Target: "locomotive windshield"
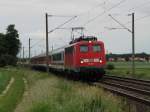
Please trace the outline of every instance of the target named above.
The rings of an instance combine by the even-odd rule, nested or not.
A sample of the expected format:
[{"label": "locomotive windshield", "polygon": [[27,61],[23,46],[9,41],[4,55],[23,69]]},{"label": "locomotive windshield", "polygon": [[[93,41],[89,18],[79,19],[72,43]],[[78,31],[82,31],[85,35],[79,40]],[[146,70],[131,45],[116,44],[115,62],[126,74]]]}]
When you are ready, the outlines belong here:
[{"label": "locomotive windshield", "polygon": [[88,46],[86,45],[81,45],[80,48],[80,52],[88,52]]},{"label": "locomotive windshield", "polygon": [[101,51],[101,47],[98,45],[93,45],[92,48],[93,48],[93,52],[100,52]]}]

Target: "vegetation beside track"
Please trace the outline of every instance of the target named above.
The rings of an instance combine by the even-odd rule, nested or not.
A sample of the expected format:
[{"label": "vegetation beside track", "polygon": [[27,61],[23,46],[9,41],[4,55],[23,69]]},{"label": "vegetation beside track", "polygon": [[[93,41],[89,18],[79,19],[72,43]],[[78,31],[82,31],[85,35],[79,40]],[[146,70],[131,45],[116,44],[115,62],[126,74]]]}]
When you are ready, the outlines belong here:
[{"label": "vegetation beside track", "polygon": [[22,101],[17,107],[15,111],[16,112],[95,112],[99,111],[104,112],[122,112],[122,106],[119,99],[108,92],[108,93],[99,88],[90,86],[86,84],[79,82],[72,81],[62,78],[55,76],[51,74],[49,76],[45,73],[35,72],[31,71],[28,71],[24,72],[24,75],[29,82],[29,87],[27,91],[27,93],[24,97]]},{"label": "vegetation beside track", "polygon": [[119,76],[128,77],[132,77],[140,79],[149,79],[150,81],[150,62],[135,62],[135,74],[133,77],[132,72],[132,62],[109,62],[106,64],[113,64],[115,68],[116,69],[111,70],[107,70],[107,74],[115,75]]},{"label": "vegetation beside track", "polygon": [[23,76],[22,72],[12,68],[10,69],[1,69],[1,71],[5,72],[4,73],[3,75],[7,75],[5,74],[12,76],[14,79],[14,81],[11,86],[7,92],[7,93],[2,96],[0,96],[0,112],[13,112],[16,106],[21,100],[24,90],[24,83],[22,78]]},{"label": "vegetation beside track", "polygon": [[[101,89],[96,87],[89,86],[89,85],[84,83],[72,81],[52,75],[52,74],[47,75],[46,73],[28,70],[29,69],[15,68],[9,68],[5,69],[0,69],[0,71],[2,71],[9,75],[14,77],[15,80],[8,91],[4,96],[0,96],[0,112],[53,112],[95,112],[99,111],[104,112],[123,112],[122,110],[123,106],[120,99],[114,96],[110,93],[109,92],[105,92]],[[25,84],[23,80],[24,77],[27,81],[27,88],[25,88]]]},{"label": "vegetation beside track", "polygon": [[[0,92],[2,93],[6,88],[9,82],[12,77],[14,78],[14,82],[10,85],[10,87],[6,93],[6,94],[0,96],[0,112],[13,112],[19,103],[21,102],[23,94],[25,90],[25,84],[23,79],[25,78],[26,79],[28,83],[27,85],[30,87],[35,82],[39,79],[41,79],[49,75],[45,75],[38,72],[29,71],[28,69],[24,69],[16,67],[17,68],[11,67],[6,67],[4,68],[0,68]],[[31,74],[33,75],[30,75]]]},{"label": "vegetation beside track", "polygon": [[2,90],[3,92],[9,82],[11,78],[11,76],[9,74],[5,73],[6,72],[0,69],[0,95],[2,92]]}]

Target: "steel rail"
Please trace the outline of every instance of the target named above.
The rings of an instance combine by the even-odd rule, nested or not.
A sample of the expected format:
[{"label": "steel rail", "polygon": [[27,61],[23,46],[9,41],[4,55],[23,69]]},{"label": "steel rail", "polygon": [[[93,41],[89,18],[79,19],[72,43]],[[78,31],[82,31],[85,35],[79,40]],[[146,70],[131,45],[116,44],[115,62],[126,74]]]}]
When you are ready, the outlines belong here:
[{"label": "steel rail", "polygon": [[125,77],[121,77],[112,75],[104,75],[104,77],[109,77],[116,78],[125,79],[138,81],[150,83],[150,80],[146,80],[134,78]]},{"label": "steel rail", "polygon": [[141,89],[134,87],[121,84],[117,83],[107,82],[108,81],[104,81],[101,83],[108,85],[114,86],[117,87],[131,91],[145,95],[150,96],[150,91],[142,89]]},{"label": "steel rail", "polygon": [[144,104],[150,106],[150,99],[148,99],[148,98],[143,96],[143,95],[135,93],[135,92],[129,90],[123,89],[125,88],[120,88],[113,85],[109,85],[102,83],[94,83],[93,85],[104,88],[105,89],[110,91],[119,95],[124,96],[126,97],[134,100]]},{"label": "steel rail", "polygon": [[105,75],[101,81],[95,82],[92,84],[96,86],[101,87],[112,92],[126,97],[142,103],[146,105],[150,106],[150,81],[146,80],[147,81],[143,80],[140,80],[132,78],[126,78],[122,77],[114,76]]},{"label": "steel rail", "polygon": [[132,78],[128,78],[124,77],[113,76],[105,75],[103,78],[107,80],[107,79],[119,81],[127,82],[137,84],[141,84],[141,85],[150,87],[150,80],[144,80]]}]

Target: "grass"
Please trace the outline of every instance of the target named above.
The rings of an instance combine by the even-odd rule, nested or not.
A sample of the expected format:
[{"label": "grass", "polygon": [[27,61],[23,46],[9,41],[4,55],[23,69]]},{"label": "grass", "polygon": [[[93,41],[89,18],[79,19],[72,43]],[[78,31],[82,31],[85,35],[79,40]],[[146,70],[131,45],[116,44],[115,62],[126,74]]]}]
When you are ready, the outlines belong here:
[{"label": "grass", "polygon": [[[121,100],[117,97],[108,92],[106,92],[102,89],[84,84],[85,83],[76,82],[57,77],[53,75],[52,74],[48,75],[45,73],[33,71],[27,69],[17,68],[10,68],[6,69],[1,69],[6,73],[4,74],[9,74],[9,75],[14,77],[15,79],[14,83],[11,86],[7,93],[2,97],[0,97],[0,112],[123,112],[124,105]],[[23,80],[24,77],[27,81],[27,87],[26,89]]]},{"label": "grass", "polygon": [[11,78],[12,77],[8,74],[7,74],[2,70],[0,70],[0,95],[4,89],[5,89]]},{"label": "grass", "polygon": [[[42,79],[38,80],[35,81],[37,82],[33,82],[28,91],[28,96],[24,97],[22,101],[18,106],[16,110],[16,112],[99,112],[122,112],[122,106],[120,102],[122,102],[116,97],[115,97],[110,93],[105,92],[101,89],[96,87],[92,87],[85,84],[79,82],[69,81],[68,80],[51,75],[48,78],[45,73],[38,73],[39,75],[43,75]],[[28,74],[24,74],[27,76],[28,78]]]},{"label": "grass", "polygon": [[132,62],[110,62],[107,64],[113,64],[115,67],[115,69],[111,70],[107,70],[107,74],[109,74],[121,76],[128,77],[134,77],[140,79],[149,79],[150,81],[150,63],[148,62],[135,62],[135,75],[133,76],[132,73]]},{"label": "grass", "polygon": [[22,73],[14,69],[10,69],[8,70],[4,69],[6,70],[2,70],[6,72],[4,73],[12,76],[13,76],[15,80],[14,83],[13,82],[10,88],[6,94],[4,96],[0,97],[0,112],[13,112],[16,107],[17,103],[18,104],[22,97],[24,90],[24,83],[22,79]]},{"label": "grass", "polygon": [[[14,81],[10,87],[10,88],[7,93],[3,96],[0,96],[0,112],[13,112],[19,103],[21,102],[23,94],[25,90],[25,85],[23,79],[24,78],[26,78],[28,82],[28,86],[31,87],[29,86],[35,83],[33,82],[35,82],[39,79],[41,79],[49,75],[40,75],[40,73],[38,72],[29,71],[28,69],[16,68],[18,67],[14,68],[12,67],[8,67],[6,68],[0,68],[0,91],[3,91],[7,85],[11,77],[13,77],[15,81]],[[30,75],[31,74],[33,75]]]}]

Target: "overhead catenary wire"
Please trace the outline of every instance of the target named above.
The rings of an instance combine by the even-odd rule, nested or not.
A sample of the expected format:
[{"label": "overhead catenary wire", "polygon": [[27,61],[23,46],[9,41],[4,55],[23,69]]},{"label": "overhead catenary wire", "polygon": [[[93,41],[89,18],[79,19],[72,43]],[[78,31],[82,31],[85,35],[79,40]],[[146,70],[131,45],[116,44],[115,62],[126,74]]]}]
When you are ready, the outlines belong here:
[{"label": "overhead catenary wire", "polygon": [[121,26],[125,29],[126,29],[130,32],[132,33],[132,31],[124,25],[117,20],[110,14],[108,15]]},{"label": "overhead catenary wire", "polygon": [[[148,0],[148,1],[136,6],[129,9],[126,9],[128,10],[124,12],[130,13],[130,12],[135,12],[135,10],[133,11],[134,10],[132,9],[137,9],[142,7],[143,9],[143,6],[148,5],[150,5],[150,0]],[[122,13],[118,13],[115,15],[122,15]],[[124,15],[123,14],[123,16],[124,16]]]},{"label": "overhead catenary wire", "polygon": [[97,19],[99,17],[103,15],[107,12],[117,7],[126,1],[127,0],[121,0],[120,2],[114,5],[110,8],[106,10],[105,10],[101,13],[89,20],[82,25],[85,26],[90,23]]},{"label": "overhead catenary wire", "polygon": [[[70,28],[58,28],[69,22],[69,21],[71,21],[72,19],[75,19],[76,17],[78,17],[83,14],[89,13],[91,11],[95,9],[106,4],[106,1],[102,3],[99,4],[89,10],[83,13],[79,14],[78,16],[75,16],[66,22],[65,23],[58,26],[50,31],[49,31],[49,33],[54,31],[54,30],[56,30],[56,29],[70,29]],[[99,17],[103,15],[108,11],[112,10],[113,8],[115,8],[127,0],[122,0],[119,3],[117,3],[110,8],[106,10],[104,10],[105,11],[96,16],[93,18],[87,21],[86,23],[85,22],[83,26],[87,25],[87,24],[91,23],[93,21]],[[60,17],[69,17],[69,16],[60,16]],[[55,17],[59,17],[59,16],[56,15],[54,15]],[[50,16],[53,16],[53,15],[50,15]],[[75,17],[75,18],[74,17]]]},{"label": "overhead catenary wire", "polygon": [[[106,4],[106,1],[105,1],[101,3],[100,3],[97,5],[93,7],[87,11],[84,12],[77,15],[77,16],[74,18],[79,17],[91,12],[91,11],[100,7]],[[66,29],[64,30],[72,29],[72,27],[66,28],[62,27],[64,28],[60,28],[61,25],[57,27],[53,30],[57,29]],[[72,17],[70,16],[64,16],[58,15],[60,16],[56,15],[47,15],[49,16],[53,17],[51,16],[58,17]],[[52,32],[54,31],[52,30],[48,32]],[[64,24],[66,24],[65,22]]]},{"label": "overhead catenary wire", "polygon": [[100,7],[101,7],[107,3],[105,2],[101,2],[103,3],[100,3],[97,5],[88,10],[84,12],[79,14],[78,16],[82,16],[88,13],[89,13],[94,10]]},{"label": "overhead catenary wire", "polygon": [[148,2],[145,2],[142,4],[135,7],[131,8],[128,10],[129,12],[133,10],[141,7],[149,4],[150,2],[150,1],[146,1]]},{"label": "overhead catenary wire", "polygon": [[[150,0],[148,0],[148,1],[136,6],[136,7],[131,8],[126,12],[132,12],[130,11],[135,12],[131,10],[135,9],[140,8],[146,5],[149,5],[150,4]],[[135,23],[136,22],[140,20],[144,19],[148,17],[150,17],[150,15],[146,15],[135,19]],[[126,25],[132,22],[133,21],[129,21],[124,24]]]},{"label": "overhead catenary wire", "polygon": [[56,30],[57,29],[58,29],[71,21],[76,18],[78,17],[76,16],[73,17],[65,22],[59,25],[53,29],[48,32],[49,33],[50,33]]},{"label": "overhead catenary wire", "polygon": [[[109,11],[109,8],[108,10],[100,14],[103,14],[101,15],[99,15],[86,22],[84,25],[88,24],[96,19],[100,16],[102,16],[105,12]],[[132,9],[138,8],[148,4],[149,2],[150,4],[150,1],[148,1],[144,3],[140,5],[139,5],[136,7],[129,9],[129,11]],[[140,17],[136,19],[135,18],[135,22],[141,20],[145,18],[150,17],[150,15],[145,15],[147,16]],[[122,1],[117,4],[119,5],[123,2],[125,1]],[[131,21],[128,22],[124,24],[127,24],[133,22]]]},{"label": "overhead catenary wire", "polygon": [[64,18],[73,17],[73,15],[67,15],[69,16],[61,15],[49,15],[48,13],[48,17],[60,17]]},{"label": "overhead catenary wire", "polygon": [[[150,17],[150,15],[146,15],[135,19],[135,22],[139,21],[146,18]],[[133,21],[129,21],[124,24],[126,25],[132,22]]]},{"label": "overhead catenary wire", "polygon": [[30,48],[32,48],[36,46],[38,44],[42,42],[40,41],[45,39],[42,39],[33,44]]}]

